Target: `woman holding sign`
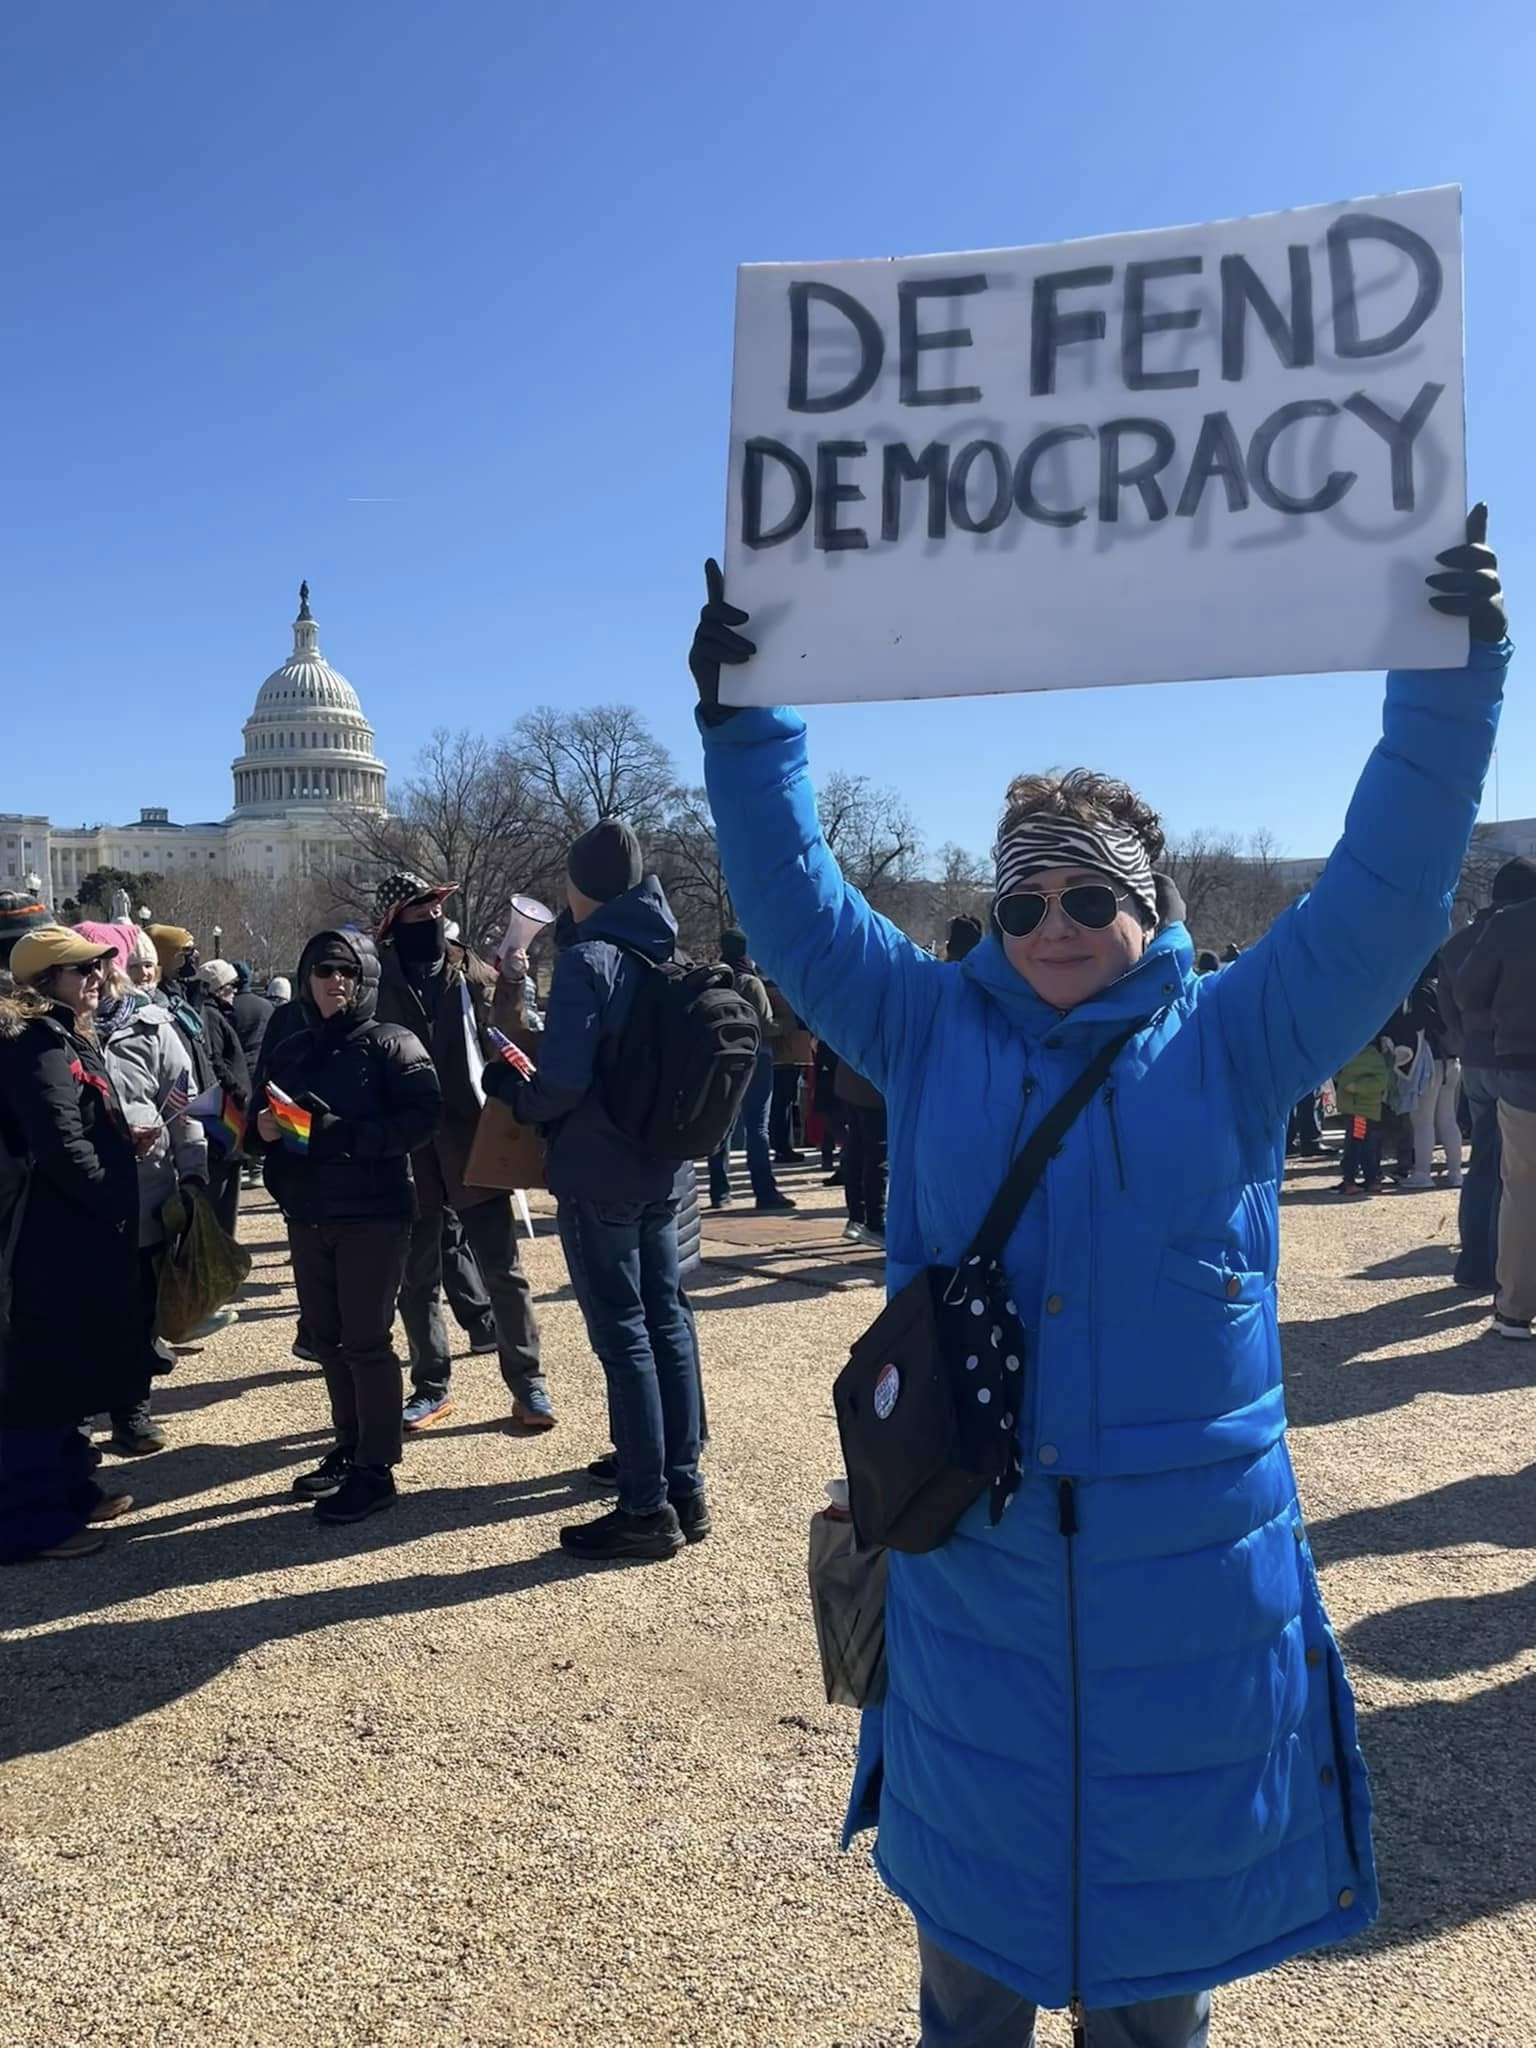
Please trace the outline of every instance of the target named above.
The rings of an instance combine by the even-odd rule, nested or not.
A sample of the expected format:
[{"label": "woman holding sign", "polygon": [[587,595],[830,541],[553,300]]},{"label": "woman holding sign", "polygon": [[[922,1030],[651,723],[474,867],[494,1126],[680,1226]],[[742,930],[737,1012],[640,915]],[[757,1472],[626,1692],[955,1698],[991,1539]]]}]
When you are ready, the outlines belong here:
[{"label": "woman holding sign", "polygon": [[[1435,607],[1470,621],[1466,667],[1388,676],[1383,740],[1366,764],[1337,849],[1312,893],[1220,975],[1198,978],[1176,895],[1156,870],[1164,840],[1153,808],[1123,784],[1093,773],[1021,776],[1010,788],[997,841],[992,930],[957,968],[936,962],[870,909],[841,876],[819,828],[802,721],[793,711],[722,706],[719,670],[756,652],[714,566],[691,658],[722,860],[737,910],[796,1010],[868,1075],[890,1104],[889,1290],[962,1263],[1021,1146],[1058,1105],[1078,1110],[1000,1253],[997,1354],[982,1340],[953,1376],[956,1407],[997,1422],[994,1478],[935,1548],[889,1558],[887,1697],[864,1715],[847,1834],[878,1824],[877,1866],[919,1923],[924,2048],[1025,2048],[1038,2006],[1070,2006],[1088,2048],[1199,2048],[1209,2037],[1209,1988],[1365,1928],[1378,1908],[1368,1793],[1350,1692],[1320,1595],[1288,1454],[1275,1297],[1279,1182],[1289,1108],[1372,1035],[1442,938],[1492,746],[1510,644],[1482,507],[1431,579]],[[873,1413],[912,1398],[886,1368]]]}]

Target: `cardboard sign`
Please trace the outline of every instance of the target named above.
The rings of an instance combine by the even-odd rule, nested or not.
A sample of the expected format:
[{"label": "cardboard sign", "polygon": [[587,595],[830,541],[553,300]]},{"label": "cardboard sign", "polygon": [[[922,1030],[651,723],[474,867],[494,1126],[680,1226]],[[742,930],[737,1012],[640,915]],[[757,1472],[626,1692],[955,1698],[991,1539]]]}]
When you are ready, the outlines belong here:
[{"label": "cardboard sign", "polygon": [[959,695],[1222,676],[1463,664],[1468,628],[1429,609],[1423,582],[1437,552],[1463,538],[1465,507],[1459,188],[1443,188],[1243,220],[1044,247],[906,260],[747,266],[739,271],[727,536],[727,597],[750,612],[759,656],[721,679],[726,702],[765,703]]}]

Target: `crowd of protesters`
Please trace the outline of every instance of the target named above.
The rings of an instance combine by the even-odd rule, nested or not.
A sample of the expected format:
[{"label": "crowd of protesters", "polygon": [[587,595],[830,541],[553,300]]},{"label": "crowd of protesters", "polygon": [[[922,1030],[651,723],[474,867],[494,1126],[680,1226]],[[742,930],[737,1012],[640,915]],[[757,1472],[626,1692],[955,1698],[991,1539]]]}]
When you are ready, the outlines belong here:
[{"label": "crowd of protesters", "polygon": [[[334,1442],[292,1489],[323,1523],[352,1524],[393,1505],[404,1441],[452,1411],[445,1291],[500,1367],[516,1425],[541,1432],[558,1421],[508,1181],[475,1165],[492,1120],[540,1134],[569,1278],[606,1383],[613,1449],[591,1468],[617,1504],[559,1537],[580,1558],[661,1560],[710,1535],[702,1371],[682,1259],[700,1157],[714,1209],[729,1206],[738,1136],[757,1212],[794,1210],[775,1173],[815,1142],[845,1197],[848,1243],[889,1251],[892,1291],[960,1265],[1029,1124],[1103,1061],[1050,1159],[1051,1184],[972,1287],[963,1391],[983,1416],[986,1480],[953,1532],[888,1561],[886,1694],[865,1710],[848,1830],[878,1825],[880,1869],[918,1919],[925,2043],[1025,2042],[1043,2002],[1146,2048],[1202,2048],[1212,1985],[1361,1929],[1376,1910],[1369,1798],[1348,1685],[1316,1583],[1286,1448],[1275,1293],[1278,1138],[1317,1154],[1321,1075],[1344,1122],[1341,1194],[1383,1187],[1461,1189],[1460,1284],[1494,1292],[1492,1330],[1529,1340],[1536,1306],[1536,865],[1510,861],[1487,911],[1437,953],[1488,757],[1508,650],[1497,570],[1477,514],[1430,584],[1471,626],[1466,669],[1390,676],[1384,741],[1367,765],[1339,853],[1312,892],[1245,953],[1195,959],[1151,805],[1124,783],[1092,772],[1019,776],[1007,792],[990,920],[956,919],[940,959],[913,944],[847,887],[820,831],[798,716],[720,703],[719,671],[754,654],[714,566],[691,660],[723,865],[743,921],[702,971],[678,957],[676,918],[629,825],[604,818],[572,844],[542,1016],[523,949],[482,960],[444,917],[455,883],[402,871],[382,881],[370,922],[315,932],[288,987],[198,951],[176,925],[56,924],[41,902],[0,899],[0,1250],[0,1561],[89,1556],[132,1497],[101,1482],[95,1418],[125,1458],[160,1448],[151,1385],[172,1360],[155,1321],[169,1205],[207,1203],[226,1236],[236,1233],[243,1166],[254,1159],[286,1223],[298,1303],[297,1347],[321,1367]],[[1407,880],[1392,871],[1410,813],[1416,854]],[[391,1333],[398,1312],[410,1347],[409,1394]]]}]

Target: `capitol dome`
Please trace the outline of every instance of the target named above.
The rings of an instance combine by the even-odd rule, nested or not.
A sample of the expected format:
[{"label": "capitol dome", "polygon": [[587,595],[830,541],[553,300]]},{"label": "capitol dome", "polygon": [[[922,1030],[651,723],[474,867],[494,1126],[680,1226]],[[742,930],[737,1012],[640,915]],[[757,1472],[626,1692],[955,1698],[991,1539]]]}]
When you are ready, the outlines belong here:
[{"label": "capitol dome", "polygon": [[293,624],[294,646],[290,658],[264,681],[243,732],[245,752],[233,764],[235,817],[279,816],[307,807],[385,810],[386,768],[374,753],[374,737],[352,685],[326,662],[318,648],[318,628],[309,609],[308,582],[300,585],[300,609]]}]

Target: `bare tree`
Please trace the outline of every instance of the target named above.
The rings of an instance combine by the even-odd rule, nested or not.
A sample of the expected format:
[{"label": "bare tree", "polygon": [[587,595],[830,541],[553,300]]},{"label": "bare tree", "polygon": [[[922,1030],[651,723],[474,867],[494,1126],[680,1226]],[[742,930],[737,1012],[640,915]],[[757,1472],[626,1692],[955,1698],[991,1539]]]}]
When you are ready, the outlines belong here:
[{"label": "bare tree", "polygon": [[845,876],[873,906],[901,922],[908,907],[903,888],[917,876],[921,853],[921,839],[909,809],[896,791],[874,785],[868,777],[839,770],[828,776],[818,795],[818,808],[823,834]]},{"label": "bare tree", "polygon": [[1470,845],[1460,873],[1452,915],[1458,924],[1468,922],[1475,912],[1491,903],[1494,881],[1500,869],[1511,856],[1507,845],[1498,838],[1498,827],[1480,824],[1474,827]]},{"label": "bare tree", "polygon": [[524,767],[531,795],[541,806],[547,826],[567,843],[602,817],[623,817],[644,838],[663,828],[678,785],[672,757],[633,707],[615,704],[564,710],[543,706],[520,719],[510,741]]},{"label": "bare tree", "polygon": [[734,912],[720,857],[706,790],[701,787],[676,790],[665,824],[651,838],[650,853],[678,921],[683,949],[696,958],[714,958],[720,933],[734,923]]},{"label": "bare tree", "polygon": [[1241,856],[1237,839],[1198,830],[1167,849],[1163,865],[1185,901],[1185,921],[1199,946],[1215,947],[1234,935],[1228,930],[1230,905],[1237,886]]}]

